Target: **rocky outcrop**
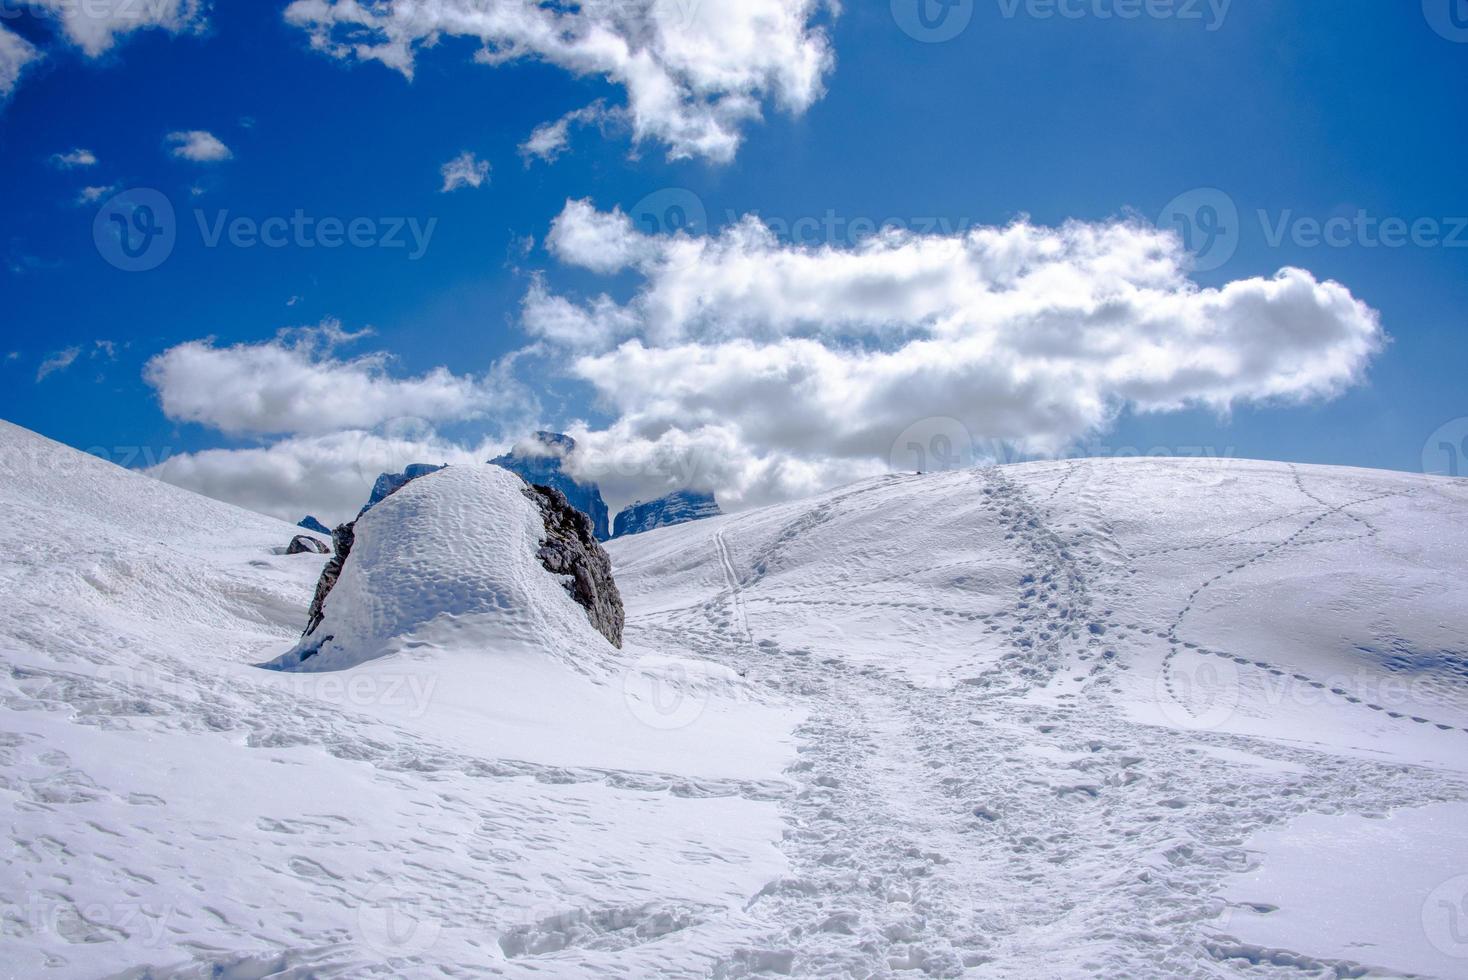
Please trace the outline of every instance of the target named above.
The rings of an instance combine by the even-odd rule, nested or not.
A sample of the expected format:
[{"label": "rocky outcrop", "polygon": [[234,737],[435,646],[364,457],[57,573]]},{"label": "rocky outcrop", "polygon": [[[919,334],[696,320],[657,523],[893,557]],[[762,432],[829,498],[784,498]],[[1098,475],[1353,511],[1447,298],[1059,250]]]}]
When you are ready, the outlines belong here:
[{"label": "rocky outcrop", "polygon": [[613,538],[640,533],[662,527],[685,523],[722,515],[721,510],[713,494],[687,490],[679,490],[649,502],[638,501],[620,512],[616,517],[613,534]]},{"label": "rocky outcrop", "polygon": [[287,546],[286,555],[292,555],[306,553],[325,554],[330,551],[326,544],[318,539],[308,535],[296,535]]},{"label": "rocky outcrop", "polygon": [[[328,561],[318,581],[314,595],[308,611],[308,623],[302,637],[310,637],[320,625],[324,617],[324,603],[340,576],[345,563],[351,551],[355,538],[355,521],[339,526],[333,533],[333,556]],[[308,655],[304,655],[301,659],[307,659]]]},{"label": "rocky outcrop", "polygon": [[368,501],[358,514],[359,518],[375,506],[414,480],[438,471],[444,469],[446,465],[409,464],[402,473],[382,473],[376,480]]},{"label": "rocky outcrop", "polygon": [[491,463],[517,473],[529,484],[550,487],[560,492],[572,506],[591,519],[595,540],[605,541],[611,537],[609,510],[596,484],[580,482],[565,470],[565,461],[577,448],[572,438],[563,434],[542,431],[510,453],[491,459]]},{"label": "rocky outcrop", "polygon": [[558,489],[542,485],[531,485],[524,490],[540,511],[546,534],[538,551],[538,557],[545,568],[553,574],[566,577],[563,584],[574,600],[584,608],[592,625],[616,647],[621,648],[625,614],[620,594],[613,578],[610,559],[597,541],[591,519],[572,505]]},{"label": "rocky outcrop", "polygon": [[331,529],[313,516],[308,515],[299,522],[297,526],[304,529],[321,535],[330,536],[332,533]]}]

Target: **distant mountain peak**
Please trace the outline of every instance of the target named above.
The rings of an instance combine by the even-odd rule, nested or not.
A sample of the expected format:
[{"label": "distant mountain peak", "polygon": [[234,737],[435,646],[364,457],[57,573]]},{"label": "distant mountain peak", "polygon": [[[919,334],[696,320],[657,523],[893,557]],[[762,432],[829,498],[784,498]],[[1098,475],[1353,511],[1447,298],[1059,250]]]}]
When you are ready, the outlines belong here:
[{"label": "distant mountain peak", "polygon": [[563,494],[571,505],[591,519],[596,539],[602,541],[610,539],[610,512],[596,483],[579,481],[567,471],[562,463],[577,449],[574,438],[561,433],[539,431],[507,453],[488,461],[515,473],[532,485],[551,487]]},{"label": "distant mountain peak", "polygon": [[721,510],[713,494],[683,488],[651,501],[638,501],[621,511],[616,518],[613,537],[618,538],[627,535],[640,533],[662,527],[691,522],[721,515]]},{"label": "distant mountain peak", "polygon": [[416,463],[407,465],[402,473],[382,473],[375,482],[369,499],[359,513],[359,517],[364,514],[376,505],[414,480],[446,468],[446,464],[436,465]]}]

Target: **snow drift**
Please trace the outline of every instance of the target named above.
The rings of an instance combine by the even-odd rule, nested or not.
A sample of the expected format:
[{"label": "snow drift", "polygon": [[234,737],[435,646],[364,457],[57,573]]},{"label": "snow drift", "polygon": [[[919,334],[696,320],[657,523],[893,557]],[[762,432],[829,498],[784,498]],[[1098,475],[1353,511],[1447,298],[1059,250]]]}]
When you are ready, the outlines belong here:
[{"label": "snow drift", "polygon": [[494,465],[449,467],[417,478],[364,513],[355,524],[355,539],[340,576],[325,601],[323,622],[292,649],[268,665],[277,669],[317,671],[345,669],[382,656],[423,627],[442,619],[473,626],[486,647],[538,647],[563,656],[605,643],[559,579],[547,572],[536,555],[547,532],[538,507],[525,495],[526,483],[516,474]]}]

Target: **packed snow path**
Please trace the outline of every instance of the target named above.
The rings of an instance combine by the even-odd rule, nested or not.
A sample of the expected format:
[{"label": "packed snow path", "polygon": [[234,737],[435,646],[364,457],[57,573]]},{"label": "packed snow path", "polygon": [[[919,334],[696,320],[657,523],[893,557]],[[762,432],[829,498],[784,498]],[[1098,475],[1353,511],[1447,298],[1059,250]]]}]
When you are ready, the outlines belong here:
[{"label": "packed snow path", "polygon": [[[809,710],[791,777],[801,789],[783,804],[791,875],[765,888],[748,906],[767,934],[714,969],[719,977],[767,971],[877,977],[908,969],[933,975],[1056,976],[1354,975],[1374,964],[1252,946],[1229,935],[1233,911],[1216,896],[1226,876],[1250,868],[1249,835],[1307,812],[1370,814],[1468,796],[1462,776],[1404,764],[1426,742],[1446,758],[1468,758],[1468,685],[1464,685],[1463,585],[1443,583],[1442,620],[1423,631],[1415,608],[1392,609],[1385,592],[1397,572],[1379,550],[1422,549],[1420,540],[1380,542],[1379,515],[1389,514],[1400,530],[1403,505],[1438,534],[1443,554],[1462,564],[1462,532],[1441,517],[1462,511],[1462,487],[1338,470],[1316,491],[1297,468],[1273,465],[1075,462],[878,480],[813,501],[721,521],[705,532],[719,575],[703,600],[671,607],[663,584],[673,564],[690,562],[692,532],[640,542],[618,570],[633,604],[628,633],[650,647],[695,649]],[[1323,560],[1337,562],[1339,588],[1315,597],[1334,617],[1290,642],[1275,638],[1266,595],[1250,595],[1230,582],[1269,562],[1285,578]],[[1416,689],[1434,700],[1378,704],[1393,658],[1315,645],[1335,627],[1351,636],[1350,604],[1376,608],[1367,634],[1401,658],[1422,642],[1443,661]],[[1230,648],[1191,614],[1233,605],[1246,618]],[[1263,717],[1270,738],[1229,733],[1231,715]],[[1333,743],[1332,715],[1371,736]],[[1212,658],[1229,669],[1220,684],[1202,685]],[[1188,520],[1174,502],[1180,494],[1205,505]],[[1151,575],[1178,555],[1190,559],[1176,575]],[[1158,528],[1158,509],[1187,524]],[[1264,713],[1273,703],[1285,717],[1276,725]],[[1398,578],[1396,588],[1436,587]]]}]

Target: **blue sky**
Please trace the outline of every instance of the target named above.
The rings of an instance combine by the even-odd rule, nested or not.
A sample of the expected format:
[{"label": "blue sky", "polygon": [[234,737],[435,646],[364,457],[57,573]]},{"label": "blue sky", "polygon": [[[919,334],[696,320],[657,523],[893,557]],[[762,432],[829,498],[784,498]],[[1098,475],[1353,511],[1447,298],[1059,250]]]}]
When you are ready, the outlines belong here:
[{"label": "blue sky", "polygon": [[[567,375],[568,361],[652,335],[648,304],[673,284],[630,263],[603,273],[573,248],[546,249],[551,227],[570,200],[589,199],[591,216],[630,214],[638,231],[672,231],[642,221],[678,201],[707,216],[692,231],[717,236],[753,212],[785,243],[751,258],[766,274],[795,249],[857,250],[864,224],[893,220],[923,242],[1028,217],[1034,226],[1168,220],[1168,208],[1220,233],[1195,238],[1197,288],[1222,288],[1296,266],[1374,311],[1389,340],[1330,377],[1301,382],[1280,356],[1221,410],[1216,387],[1191,397],[1184,372],[1168,382],[1183,407],[1146,411],[1123,388],[1096,381],[1106,421],[1039,399],[995,420],[980,381],[944,378],[947,394],[911,419],[958,417],[977,440],[1014,439],[1036,417],[1036,446],[1133,447],[1417,470],[1445,422],[1452,442],[1467,436],[1463,373],[1468,364],[1468,132],[1462,95],[1468,61],[1468,12],[1462,0],[1378,4],[1160,3],[1126,19],[1127,0],[1061,2],[1006,0],[959,2],[938,32],[957,36],[926,42],[913,0],[847,5],[838,14],[814,4],[769,0],[834,57],[795,107],[775,82],[752,90],[764,117],[721,124],[742,141],[727,157],[694,151],[626,112],[628,86],[598,70],[578,76],[545,56],[477,64],[478,40],[452,35],[415,50],[412,79],[384,64],[311,49],[309,25],[286,22],[284,4],[142,0],[176,19],[163,27],[121,32],[94,58],[42,8],[9,6],[0,24],[44,55],[24,67],[0,113],[0,267],[4,418],[79,447],[146,447],[130,465],[213,449],[248,450],[381,426],[381,416],[322,413],[323,424],[229,419],[182,396],[170,410],[160,385],[210,383],[176,373],[145,379],[149,359],[195,341],[292,351],[297,360],[383,379],[425,379],[438,367],[477,386],[462,411],[433,412],[422,444],[478,450],[534,424],[612,434],[591,441],[613,456],[619,440],[666,446],[669,421],[619,382]],[[755,504],[870,470],[902,425],[871,433],[776,432],[753,418],[734,435],[737,470],[705,477],[728,497]],[[156,268],[127,272],[109,263],[93,226],[116,192],[154,189],[173,207],[175,245]],[[555,348],[523,323],[525,297],[536,289],[588,310],[601,292],[640,322],[591,351],[584,337]],[[402,248],[208,242],[220,221],[294,218],[364,220],[362,241],[402,240]],[[261,509],[341,508],[351,488],[265,483],[239,495],[189,466],[167,476]],[[767,343],[768,327],[746,296],[681,329],[679,344]],[[884,351],[903,344],[882,324],[855,330],[838,315],[793,323],[781,339]],[[601,121],[569,127],[569,143],[555,160],[528,160],[520,148],[537,126],[592,104],[605,107]],[[613,482],[624,499],[678,482],[643,455]],[[445,191],[444,166],[465,152],[491,168],[482,184]],[[326,323],[372,336],[278,339],[280,329]],[[1324,364],[1341,350],[1315,338],[1289,355]],[[225,151],[175,152],[192,132],[210,134]],[[698,21],[700,0],[663,0],[662,9]],[[1334,243],[1317,243],[1312,223],[1333,220]],[[919,307],[913,331],[952,309]],[[763,397],[755,387],[726,393],[736,406]],[[71,166],[57,157],[81,148],[97,162]],[[712,410],[682,391],[678,411]],[[872,394],[850,394],[858,413]]]}]

